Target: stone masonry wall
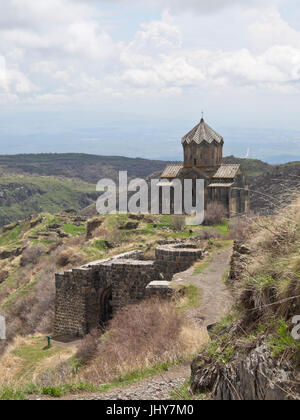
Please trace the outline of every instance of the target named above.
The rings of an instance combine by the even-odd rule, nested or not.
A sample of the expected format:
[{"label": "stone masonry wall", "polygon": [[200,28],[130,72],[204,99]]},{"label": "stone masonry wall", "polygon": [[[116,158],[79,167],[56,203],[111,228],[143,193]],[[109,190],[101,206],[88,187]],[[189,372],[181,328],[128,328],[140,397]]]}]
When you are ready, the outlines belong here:
[{"label": "stone masonry wall", "polygon": [[139,302],[149,295],[146,288],[152,282],[160,279],[171,280],[174,274],[185,270],[203,255],[203,251],[190,244],[176,244],[163,245],[156,249],[156,261],[143,261],[143,253],[138,251],[122,254],[109,259],[96,261],[78,268],[73,269],[61,274],[56,274],[56,301],[55,305],[56,311],[55,317],[54,332],[56,336],[68,335],[75,336],[83,336],[93,329],[105,324],[119,309],[127,305]]},{"label": "stone masonry wall", "polygon": [[197,249],[195,245],[191,244],[177,244],[170,244],[162,246],[156,248],[156,263],[157,271],[162,275],[165,280],[171,280],[174,274],[187,270],[190,267],[199,259],[203,256],[203,250]]}]

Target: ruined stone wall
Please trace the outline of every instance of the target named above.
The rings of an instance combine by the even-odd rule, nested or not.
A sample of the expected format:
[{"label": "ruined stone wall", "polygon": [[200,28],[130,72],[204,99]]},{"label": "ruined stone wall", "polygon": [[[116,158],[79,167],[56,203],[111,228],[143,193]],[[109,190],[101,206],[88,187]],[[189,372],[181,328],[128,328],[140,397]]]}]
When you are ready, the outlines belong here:
[{"label": "ruined stone wall", "polygon": [[86,273],[81,273],[80,282],[71,270],[62,274],[56,274],[56,293],[55,310],[56,312],[54,328],[56,335],[68,335],[81,336],[85,334],[87,330],[86,305],[86,290],[89,282],[85,277]]},{"label": "ruined stone wall", "polygon": [[[176,244],[163,245],[156,249],[156,261],[147,261],[143,259],[143,253],[139,251],[123,254],[109,259],[97,261],[69,271],[56,275],[56,310],[54,330],[56,336],[64,335],[83,336],[93,329],[105,324],[119,309],[127,305],[137,303],[150,295],[146,288],[151,282],[161,279],[171,280],[174,274],[185,270],[203,255],[203,251],[195,248],[193,244]],[[162,287],[161,294],[165,292]]]},{"label": "ruined stone wall", "polygon": [[171,280],[174,274],[186,270],[194,264],[197,260],[201,258],[203,254],[203,250],[197,249],[194,245],[180,244],[169,244],[157,248],[155,253],[156,257],[156,264],[157,270],[162,278],[166,280]]},{"label": "ruined stone wall", "polygon": [[[148,265],[145,261],[137,260],[143,256],[140,251],[133,251],[135,252],[123,254],[111,259],[96,261],[88,265],[73,269],[61,274],[56,274],[56,285],[55,320],[54,329],[55,335],[66,335],[83,336],[101,323],[107,321],[101,307],[103,303],[101,299],[103,294],[110,288],[112,292],[112,299],[111,304],[112,312],[114,312],[122,306],[137,301],[140,297],[142,298],[146,285],[155,278],[154,270],[147,270],[147,274],[145,274],[145,266]],[[135,258],[135,260],[126,260],[126,258]],[[130,292],[130,299],[128,296],[128,289]]]}]

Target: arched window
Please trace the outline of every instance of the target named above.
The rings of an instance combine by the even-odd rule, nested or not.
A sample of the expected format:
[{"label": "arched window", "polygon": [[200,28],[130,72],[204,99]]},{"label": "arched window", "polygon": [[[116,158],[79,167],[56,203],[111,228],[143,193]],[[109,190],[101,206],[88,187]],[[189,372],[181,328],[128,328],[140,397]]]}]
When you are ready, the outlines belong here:
[{"label": "arched window", "polygon": [[194,165],[197,165],[197,159],[194,159]]}]

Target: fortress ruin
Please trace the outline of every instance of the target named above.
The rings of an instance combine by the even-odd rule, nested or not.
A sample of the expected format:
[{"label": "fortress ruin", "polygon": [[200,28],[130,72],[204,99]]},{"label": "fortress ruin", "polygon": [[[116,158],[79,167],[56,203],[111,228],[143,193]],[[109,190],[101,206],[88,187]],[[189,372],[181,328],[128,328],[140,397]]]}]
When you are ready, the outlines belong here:
[{"label": "fortress ruin", "polygon": [[115,256],[111,258],[90,263],[56,275],[56,291],[54,332],[56,336],[73,336],[82,337],[94,329],[105,325],[119,309],[127,305],[134,304],[146,298],[159,295],[168,296],[172,291],[170,283],[174,274],[184,271],[190,267],[203,256],[203,250],[197,249],[195,245],[183,243],[162,243],[155,251],[155,260],[146,260],[142,251],[135,251]]}]

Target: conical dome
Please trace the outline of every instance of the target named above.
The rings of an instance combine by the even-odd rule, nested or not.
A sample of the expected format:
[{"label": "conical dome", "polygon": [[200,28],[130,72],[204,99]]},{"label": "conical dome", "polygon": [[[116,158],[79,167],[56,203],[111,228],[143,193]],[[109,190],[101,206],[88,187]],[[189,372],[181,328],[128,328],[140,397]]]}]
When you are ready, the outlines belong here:
[{"label": "conical dome", "polygon": [[198,124],[186,135],[182,138],[182,144],[190,144],[193,142],[197,143],[195,144],[200,144],[205,141],[209,144],[210,144],[215,141],[216,142],[220,144],[224,143],[224,140],[222,136],[212,129],[209,125],[205,123],[204,119],[202,118],[199,124]]}]

